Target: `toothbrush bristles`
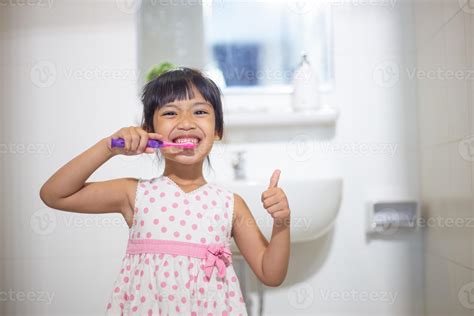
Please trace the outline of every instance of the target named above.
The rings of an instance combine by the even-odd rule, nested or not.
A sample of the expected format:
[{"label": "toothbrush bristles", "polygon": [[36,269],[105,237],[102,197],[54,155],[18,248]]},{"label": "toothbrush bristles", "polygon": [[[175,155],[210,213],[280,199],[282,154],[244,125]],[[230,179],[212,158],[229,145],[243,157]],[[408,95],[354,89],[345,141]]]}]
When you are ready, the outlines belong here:
[{"label": "toothbrush bristles", "polygon": [[188,143],[179,143],[178,146],[181,147],[188,149],[186,148],[192,148],[196,145],[195,144],[191,142],[186,142]]}]

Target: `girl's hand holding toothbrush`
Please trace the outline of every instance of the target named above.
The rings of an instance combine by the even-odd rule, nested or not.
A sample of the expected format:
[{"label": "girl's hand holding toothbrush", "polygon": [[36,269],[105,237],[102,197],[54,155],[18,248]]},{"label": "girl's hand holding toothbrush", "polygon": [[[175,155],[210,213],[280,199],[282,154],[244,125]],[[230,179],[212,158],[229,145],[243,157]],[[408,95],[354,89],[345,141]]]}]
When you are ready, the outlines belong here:
[{"label": "girl's hand holding toothbrush", "polygon": [[279,188],[278,185],[279,178],[281,171],[277,169],[273,172],[268,189],[262,193],[261,200],[264,207],[268,212],[277,222],[281,222],[286,221],[290,219],[290,211],[288,201],[285,193],[282,188]]},{"label": "girl's hand holding toothbrush", "polygon": [[[162,140],[165,138],[161,135],[156,133],[149,133],[141,128],[139,127],[130,126],[122,128],[107,138],[107,145],[110,152],[115,155],[117,154],[130,155],[138,155],[144,153],[155,153],[155,149],[151,147],[147,147],[148,139]],[[118,138],[123,139],[123,146],[112,146],[112,139],[116,139]]]}]

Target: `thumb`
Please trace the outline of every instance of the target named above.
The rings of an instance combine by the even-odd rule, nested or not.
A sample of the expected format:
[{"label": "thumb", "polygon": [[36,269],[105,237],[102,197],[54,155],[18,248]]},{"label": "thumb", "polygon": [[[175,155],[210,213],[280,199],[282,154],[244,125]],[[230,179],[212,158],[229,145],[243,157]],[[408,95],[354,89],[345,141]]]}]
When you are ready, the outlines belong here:
[{"label": "thumb", "polygon": [[276,188],[278,185],[279,178],[281,171],[278,169],[277,169],[273,172],[268,189],[272,188]]}]

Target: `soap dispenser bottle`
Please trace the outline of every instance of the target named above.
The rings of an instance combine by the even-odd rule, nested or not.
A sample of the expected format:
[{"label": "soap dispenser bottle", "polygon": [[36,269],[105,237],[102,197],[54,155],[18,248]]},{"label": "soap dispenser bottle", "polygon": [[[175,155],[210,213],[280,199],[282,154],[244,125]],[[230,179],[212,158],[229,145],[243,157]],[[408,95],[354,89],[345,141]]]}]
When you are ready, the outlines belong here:
[{"label": "soap dispenser bottle", "polygon": [[312,112],[317,111],[321,107],[320,103],[319,82],[317,74],[309,62],[306,54],[303,53],[301,62],[293,77],[293,102],[292,106],[295,111],[307,111]]}]

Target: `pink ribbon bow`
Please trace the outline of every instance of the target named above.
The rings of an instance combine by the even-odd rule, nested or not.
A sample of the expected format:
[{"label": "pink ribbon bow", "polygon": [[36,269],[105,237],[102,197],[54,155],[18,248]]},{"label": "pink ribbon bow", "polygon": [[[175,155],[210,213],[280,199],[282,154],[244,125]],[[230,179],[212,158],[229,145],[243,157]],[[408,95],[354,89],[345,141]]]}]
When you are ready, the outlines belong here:
[{"label": "pink ribbon bow", "polygon": [[218,271],[218,276],[222,278],[225,274],[226,266],[232,263],[232,254],[229,249],[225,248],[223,244],[210,244],[207,248],[206,264],[204,268],[207,279],[209,282],[214,267],[217,267]]}]

